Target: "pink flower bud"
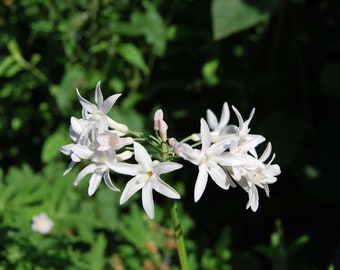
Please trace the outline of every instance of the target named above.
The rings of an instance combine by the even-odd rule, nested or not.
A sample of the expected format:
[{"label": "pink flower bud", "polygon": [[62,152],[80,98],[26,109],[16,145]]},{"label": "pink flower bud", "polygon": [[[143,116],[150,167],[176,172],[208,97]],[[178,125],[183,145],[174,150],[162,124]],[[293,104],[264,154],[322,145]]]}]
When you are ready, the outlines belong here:
[{"label": "pink flower bud", "polygon": [[168,126],[164,120],[160,120],[159,123],[159,133],[162,141],[165,142],[167,139],[167,132]]},{"label": "pink flower bud", "polygon": [[165,142],[167,139],[167,132],[168,126],[164,120],[163,119],[163,111],[160,109],[156,111],[154,117],[154,129],[157,131],[159,131],[159,135],[160,135],[162,141]]},{"label": "pink flower bud", "polygon": [[156,111],[154,115],[154,128],[157,132],[159,129],[159,122],[163,120],[163,111],[160,109]]}]

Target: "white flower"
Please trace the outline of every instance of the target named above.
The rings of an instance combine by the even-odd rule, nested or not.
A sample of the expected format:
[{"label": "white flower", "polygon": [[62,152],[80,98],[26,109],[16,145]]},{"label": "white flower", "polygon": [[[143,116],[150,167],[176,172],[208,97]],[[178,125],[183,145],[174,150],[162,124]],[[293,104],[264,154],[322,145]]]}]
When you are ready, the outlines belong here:
[{"label": "white flower", "polygon": [[108,126],[116,130],[121,135],[126,134],[129,130],[127,126],[123,124],[117,122],[106,115],[110,110],[121,94],[116,94],[111,96],[104,100],[100,87],[100,81],[96,84],[95,95],[95,100],[97,105],[94,104],[82,97],[77,88],[76,90],[79,101],[83,107],[83,118],[96,122],[97,127],[102,131],[106,131]]},{"label": "white flower", "polygon": [[119,189],[113,184],[111,179],[110,174],[109,164],[116,162],[118,160],[114,149],[110,149],[105,151],[99,151],[95,149],[90,149],[89,147],[81,145],[73,145],[72,151],[78,156],[83,159],[92,160],[90,161],[94,162],[88,165],[80,171],[75,180],[74,185],[78,185],[79,182],[88,174],[92,173],[92,175],[89,182],[88,195],[91,196],[95,193],[103,177],[105,183],[107,187],[114,191],[119,191]]},{"label": "white flower", "polygon": [[114,131],[106,131],[101,134],[98,134],[96,138],[99,145],[98,150],[100,151],[104,151],[109,149],[113,149],[118,150],[127,145],[129,145],[133,143],[133,139],[130,137],[122,138]]},{"label": "white flower", "polygon": [[69,129],[69,133],[71,138],[76,144],[72,143],[61,147],[60,151],[66,155],[70,155],[71,161],[63,175],[67,175],[75,165],[75,164],[81,161],[81,159],[78,155],[74,153],[73,149],[77,144],[86,146],[91,147],[96,136],[97,131],[94,124],[89,121],[82,119],[78,119],[74,117],[71,117],[71,124]]},{"label": "white flower", "polygon": [[202,117],[201,122],[201,129],[200,136],[202,144],[201,150],[193,149],[188,144],[179,143],[174,139],[170,139],[170,143],[175,150],[177,155],[185,159],[198,166],[199,172],[195,185],[194,192],[194,201],[197,202],[201,197],[205,189],[209,175],[215,183],[223,189],[228,189],[231,184],[230,179],[221,166],[237,166],[245,164],[247,162],[242,157],[227,155],[222,155],[229,147],[232,140],[227,139],[213,144],[211,144],[211,136],[209,128],[205,120]]},{"label": "white flower", "polygon": [[[280,168],[277,164],[272,165],[271,163],[276,155],[273,155],[272,159],[266,164],[262,163],[262,165],[255,168],[247,168],[249,169],[244,168],[242,178],[237,182],[248,194],[248,198],[249,198],[248,202],[246,206],[247,210],[250,207],[254,212],[257,211],[259,204],[259,197],[257,187],[263,188],[265,191],[267,196],[269,197],[269,188],[268,184],[272,184],[278,179],[275,177],[281,173]],[[259,162],[265,162],[268,158],[271,152],[271,145],[272,144],[268,143],[267,147],[259,159]]]},{"label": "white flower", "polygon": [[[247,142],[245,141],[251,140],[259,136],[261,135],[259,135],[249,134],[250,130],[249,125],[251,120],[255,113],[255,108],[253,108],[250,114],[248,119],[245,121],[243,121],[243,119],[241,115],[237,109],[233,106],[232,107],[237,117],[239,124],[239,125],[236,129],[236,134],[239,138],[240,139],[240,143]],[[255,149],[256,145],[255,147],[248,149],[249,151],[253,156],[257,157],[257,155]]]},{"label": "white flower", "polygon": [[69,134],[72,140],[77,143],[84,145],[88,145],[90,142],[91,136],[96,127],[94,122],[90,121],[86,119],[78,119],[72,116],[70,120],[71,124],[69,128]]},{"label": "white flower", "polygon": [[207,111],[207,122],[211,130],[211,133],[212,141],[215,142],[219,141],[234,135],[235,137],[236,130],[236,126],[234,125],[228,125],[228,124],[230,117],[230,112],[229,107],[227,102],[226,101],[223,105],[220,121],[219,122],[215,114],[209,109]]},{"label": "white flower", "polygon": [[247,174],[249,170],[254,170],[260,167],[264,167],[263,163],[252,155],[248,154],[249,151],[255,149],[256,146],[261,143],[266,139],[258,134],[251,139],[242,143],[234,141],[230,144],[229,151],[224,153],[223,155],[231,156],[235,158],[237,157],[244,160],[243,164],[231,166],[225,166],[222,168],[226,171],[228,171],[234,180],[240,180],[243,175]]},{"label": "white flower", "polygon": [[135,159],[139,164],[130,164],[121,162],[109,164],[109,167],[116,172],[128,175],[134,176],[126,185],[120,199],[120,204],[125,203],[133,194],[142,189],[142,201],[143,207],[149,217],[152,219],[154,218],[154,212],[153,189],[159,193],[170,198],[177,199],[181,198],[178,192],[166,183],[160,178],[161,174],[180,169],[183,165],[173,162],[163,162],[153,161],[144,147],[138,143],[134,142]]},{"label": "white flower", "polygon": [[32,217],[32,230],[38,232],[42,234],[49,234],[54,224],[52,220],[48,217],[46,213],[43,212],[38,215]]}]

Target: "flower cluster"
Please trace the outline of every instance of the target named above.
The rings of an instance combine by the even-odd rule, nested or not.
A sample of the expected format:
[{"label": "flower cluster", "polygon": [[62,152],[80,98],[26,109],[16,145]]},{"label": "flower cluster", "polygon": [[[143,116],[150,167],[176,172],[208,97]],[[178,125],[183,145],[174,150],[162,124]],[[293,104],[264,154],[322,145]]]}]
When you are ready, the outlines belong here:
[{"label": "flower cluster", "polygon": [[[154,128],[156,135],[145,136],[141,133],[132,132],[126,125],[117,122],[107,115],[121,94],[113,95],[104,100],[100,87],[100,82],[98,82],[95,91],[95,105],[82,97],[77,89],[78,100],[82,106],[82,119],[71,117],[71,122],[69,133],[73,143],[61,147],[61,152],[71,157],[71,161],[64,174],[68,173],[74,166],[82,160],[87,160],[89,164],[81,170],[73,183],[77,185],[86,175],[91,174],[88,191],[89,196],[94,194],[103,178],[108,188],[114,191],[120,191],[118,187],[113,183],[110,176],[111,172],[133,176],[125,186],[120,198],[120,204],[124,203],[137,191],[142,190],[142,201],[143,207],[149,217],[154,219],[154,211],[153,190],[169,198],[180,199],[180,194],[160,177],[163,174],[182,168],[181,164],[172,161],[175,159],[182,158],[197,166],[199,171],[194,190],[194,197],[195,203],[200,199],[205,189],[209,176],[219,186],[223,189],[236,186],[235,182],[248,193],[249,199],[247,206],[256,212],[259,200],[257,187],[263,188],[269,197],[269,191],[268,184],[274,183],[280,171],[279,165],[271,164],[275,155],[265,164],[271,153],[271,144],[269,143],[259,159],[255,148],[266,139],[262,136],[250,134],[249,124],[254,114],[254,109],[248,120],[244,121],[236,108],[232,107],[238,119],[238,126],[229,124],[230,113],[228,104],[224,103],[220,122],[212,111],[207,110],[207,120],[201,119],[200,134],[193,134],[186,139],[180,142],[173,138],[168,139],[167,134],[168,127],[163,118],[162,110],[156,111],[154,118]],[[151,155],[146,146],[151,146],[157,150],[156,154]],[[189,139],[196,145],[200,145],[200,150],[186,143]],[[133,156],[137,164],[127,163]]]}]

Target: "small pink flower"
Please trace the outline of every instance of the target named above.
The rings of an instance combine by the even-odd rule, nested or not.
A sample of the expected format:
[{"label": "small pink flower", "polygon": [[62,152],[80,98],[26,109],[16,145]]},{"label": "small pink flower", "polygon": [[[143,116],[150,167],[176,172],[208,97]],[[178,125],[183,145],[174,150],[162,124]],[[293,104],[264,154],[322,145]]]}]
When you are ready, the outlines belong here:
[{"label": "small pink flower", "polygon": [[48,217],[46,213],[43,212],[38,215],[34,216],[33,215],[32,222],[33,220],[32,226],[32,230],[38,232],[42,234],[49,234],[54,224],[52,220]]}]

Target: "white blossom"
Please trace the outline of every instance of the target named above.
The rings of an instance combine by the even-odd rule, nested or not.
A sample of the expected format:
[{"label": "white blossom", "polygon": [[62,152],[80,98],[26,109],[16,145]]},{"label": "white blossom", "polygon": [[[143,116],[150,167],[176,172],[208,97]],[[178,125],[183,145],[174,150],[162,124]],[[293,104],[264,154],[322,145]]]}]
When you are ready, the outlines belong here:
[{"label": "white blossom", "polygon": [[228,125],[230,118],[230,112],[229,107],[227,102],[224,102],[222,110],[220,120],[218,121],[217,117],[209,108],[207,111],[207,122],[211,130],[211,135],[213,143],[214,142],[218,141],[235,136],[236,130],[236,126],[234,125]]},{"label": "white blossom", "polygon": [[268,184],[276,183],[277,178],[275,177],[281,173],[280,168],[277,164],[271,164],[275,156],[274,154],[272,158],[267,164],[264,163],[268,158],[271,152],[271,145],[272,144],[268,143],[267,147],[259,159],[260,162],[263,162],[262,165],[252,169],[250,168],[244,170],[240,179],[237,183],[248,193],[248,197],[249,199],[246,208],[250,207],[253,211],[257,211],[259,203],[259,197],[257,187],[264,189],[267,196],[269,197],[269,188]]},{"label": "white blossom", "polygon": [[152,161],[150,155],[142,145],[134,141],[134,151],[135,159],[139,164],[130,164],[122,162],[109,164],[110,168],[118,173],[134,176],[126,185],[120,199],[120,204],[124,204],[133,194],[142,189],[142,201],[143,207],[149,217],[152,219],[154,218],[154,211],[153,190],[154,190],[161,194],[170,198],[177,199],[181,198],[178,192],[160,178],[161,174],[180,169],[183,165],[173,162],[166,162]]},{"label": "white blossom", "polygon": [[[113,183],[110,174],[112,170],[116,173],[134,176],[126,184],[120,198],[120,204],[124,204],[128,200],[138,191],[142,189],[142,205],[147,215],[153,220],[155,214],[154,209],[153,190],[167,197],[174,199],[180,199],[179,193],[161,178],[162,174],[182,168],[181,164],[165,160],[172,160],[178,157],[188,161],[198,167],[198,174],[194,187],[194,201],[197,202],[203,196],[209,177],[219,186],[225,190],[238,185],[249,194],[246,208],[256,212],[259,205],[259,188],[264,190],[269,197],[269,185],[277,181],[277,176],[281,173],[280,168],[277,164],[271,164],[276,154],[273,154],[270,162],[266,161],[271,154],[272,147],[269,142],[259,159],[256,148],[267,139],[261,135],[250,133],[250,124],[255,112],[255,108],[251,111],[248,119],[244,120],[238,110],[233,106],[231,107],[237,118],[238,125],[230,124],[230,111],[227,101],[223,105],[221,115],[219,119],[209,108],[206,113],[206,120],[200,119],[200,133],[194,133],[179,143],[175,138],[167,139],[168,125],[163,119],[163,112],[160,108],[154,115],[154,128],[156,136],[147,136],[142,133],[130,131],[126,125],[115,121],[108,114],[112,107],[120,96],[120,94],[114,94],[104,100],[100,87],[100,82],[98,82],[95,91],[95,104],[82,97],[78,89],[76,89],[77,96],[82,108],[82,118],[71,117],[70,121],[69,134],[72,142],[60,148],[61,152],[70,156],[71,161],[64,173],[69,173],[72,168],[81,161],[87,162],[86,166],[80,171],[73,184],[78,185],[87,175],[91,174],[88,190],[89,197],[94,194],[103,179],[108,188],[114,191],[120,191]],[[153,147],[157,152],[153,155],[163,160],[154,160],[144,147],[138,141],[140,141]],[[124,162],[133,156],[138,164],[131,164]],[[193,145],[187,144],[189,140],[193,141]],[[200,145],[200,149],[195,148]]]},{"label": "white blossom", "polygon": [[90,120],[95,122],[97,126],[101,131],[105,131],[109,127],[117,131],[121,135],[126,134],[129,130],[127,126],[123,124],[117,122],[106,115],[110,110],[114,104],[121,95],[122,94],[115,94],[111,96],[104,100],[100,87],[100,81],[96,84],[95,95],[95,101],[97,105],[94,104],[82,97],[77,88],[76,90],[79,102],[80,102],[83,108],[83,118]]},{"label": "white blossom", "polygon": [[201,122],[201,129],[200,136],[202,144],[201,150],[191,148],[188,144],[178,143],[174,138],[170,142],[174,148],[178,156],[179,156],[198,166],[199,171],[194,190],[194,201],[197,202],[201,197],[206,187],[208,176],[209,175],[216,184],[223,189],[228,189],[231,184],[230,179],[222,168],[222,166],[238,166],[244,164],[246,162],[242,157],[225,155],[222,155],[230,145],[232,141],[228,139],[212,144],[211,143],[211,136],[209,128],[205,120],[202,117]]},{"label": "white blossom", "polygon": [[38,215],[33,216],[32,219],[32,230],[38,232],[42,234],[49,234],[54,224],[54,222],[48,217],[46,213],[43,212]]}]

